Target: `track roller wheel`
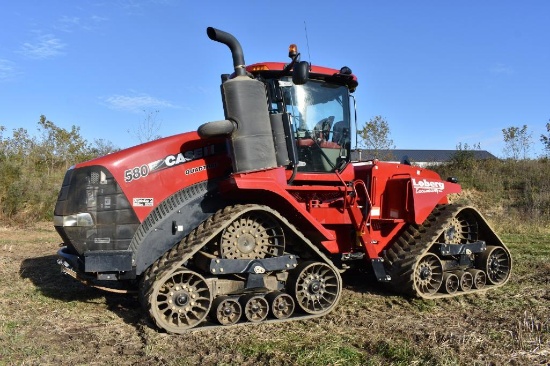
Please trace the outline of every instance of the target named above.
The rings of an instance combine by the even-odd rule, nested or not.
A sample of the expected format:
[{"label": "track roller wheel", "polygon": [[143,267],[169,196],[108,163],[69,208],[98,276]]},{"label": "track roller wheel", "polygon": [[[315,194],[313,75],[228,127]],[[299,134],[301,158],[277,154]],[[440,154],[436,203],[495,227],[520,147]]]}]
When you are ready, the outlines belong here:
[{"label": "track roller wheel", "polygon": [[340,295],[341,287],[341,280],[340,275],[336,272],[327,264],[320,262],[304,262],[292,271],[289,281],[290,285],[290,290],[295,297],[298,307],[305,313],[318,315],[329,312],[337,303]]},{"label": "track roller wheel", "polygon": [[420,258],[415,267],[414,278],[414,284],[417,292],[422,295],[433,295],[440,289],[443,279],[443,268],[440,260],[435,254],[429,253]]},{"label": "track roller wheel", "polygon": [[179,269],[172,273],[168,273],[155,282],[150,297],[150,302],[149,311],[158,326],[171,333],[182,333],[199,324],[208,314],[212,301],[212,295],[207,283],[203,277],[197,273],[184,269]]},{"label": "track roller wheel", "polygon": [[497,285],[505,282],[508,278],[510,274],[511,264],[511,258],[504,248],[497,246],[487,246],[486,251],[479,255],[476,262],[476,266],[486,272],[487,276],[486,280],[491,284]]},{"label": "track roller wheel", "polygon": [[473,288],[477,289],[481,289],[485,287],[486,281],[486,275],[484,271],[477,269],[476,269],[471,268],[466,271],[468,272],[472,275],[473,279]]},{"label": "track roller wheel", "polygon": [[467,271],[454,271],[456,272],[452,272],[458,277],[459,281],[459,289],[462,291],[466,292],[471,290],[473,286],[473,278],[472,274]]},{"label": "track roller wheel", "polygon": [[443,283],[440,289],[439,290],[444,293],[452,294],[456,293],[459,287],[460,283],[459,278],[456,274],[448,272],[447,272],[443,274]]},{"label": "track roller wheel", "polygon": [[255,294],[243,295],[239,300],[243,309],[243,315],[245,319],[251,322],[260,322],[264,320],[267,316],[269,312],[269,306],[268,302],[264,296]]},{"label": "track roller wheel", "polygon": [[210,313],[210,317],[217,320],[221,325],[232,325],[238,322],[242,315],[242,308],[238,300],[238,298],[226,296],[220,296],[215,299],[212,306]]},{"label": "track roller wheel", "polygon": [[292,315],[294,311],[295,305],[293,298],[288,294],[280,292],[273,292],[266,295],[266,298],[270,304],[271,314],[274,318],[279,319],[284,319],[288,318]]}]

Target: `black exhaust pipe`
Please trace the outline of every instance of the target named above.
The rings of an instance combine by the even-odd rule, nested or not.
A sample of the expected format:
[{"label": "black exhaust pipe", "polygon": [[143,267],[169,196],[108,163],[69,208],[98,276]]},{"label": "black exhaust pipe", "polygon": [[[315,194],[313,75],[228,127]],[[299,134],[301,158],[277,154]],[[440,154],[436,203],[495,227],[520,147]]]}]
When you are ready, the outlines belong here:
[{"label": "black exhaust pipe", "polygon": [[242,48],[238,40],[232,35],[228,33],[212,27],[207,27],[207,34],[210,39],[224,44],[230,48],[232,54],[233,62],[234,67],[236,76],[246,76],[245,63],[244,56]]},{"label": "black exhaust pipe", "polygon": [[232,163],[234,173],[248,172],[269,169],[277,167],[274,139],[267,104],[266,91],[264,83],[251,77],[247,77],[243,52],[240,44],[234,36],[228,33],[208,26],[207,34],[210,39],[227,45],[231,50],[235,72],[235,77],[227,79],[222,81],[221,89],[225,120],[208,123],[199,127],[199,135],[206,138],[216,136],[226,135],[230,142]]}]

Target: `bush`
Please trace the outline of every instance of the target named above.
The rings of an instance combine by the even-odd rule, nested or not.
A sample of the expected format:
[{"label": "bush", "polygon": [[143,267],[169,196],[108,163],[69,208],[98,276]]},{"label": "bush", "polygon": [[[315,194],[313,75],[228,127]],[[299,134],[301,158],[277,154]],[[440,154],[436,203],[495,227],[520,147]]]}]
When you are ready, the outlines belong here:
[{"label": "bush", "polygon": [[63,177],[67,168],[74,163],[91,159],[101,154],[105,154],[116,149],[110,142],[102,140],[96,141],[96,146],[92,146],[80,134],[79,128],[74,126],[69,130],[58,127],[52,122],[47,120],[45,116],[41,116],[38,125],[41,136],[30,136],[27,130],[20,128],[14,130],[11,137],[4,138],[5,129],[0,125],[0,221],[16,223],[52,219],[54,207]]},{"label": "bush", "polygon": [[451,176],[458,177],[464,191],[464,196],[468,197],[472,205],[479,208],[484,213],[488,215],[493,223],[499,225],[504,224],[506,231],[522,231],[522,227],[537,227],[543,230],[550,229],[550,167],[549,159],[529,160],[519,160],[521,161],[492,159],[483,161],[455,160],[448,164],[429,167],[444,177]]}]

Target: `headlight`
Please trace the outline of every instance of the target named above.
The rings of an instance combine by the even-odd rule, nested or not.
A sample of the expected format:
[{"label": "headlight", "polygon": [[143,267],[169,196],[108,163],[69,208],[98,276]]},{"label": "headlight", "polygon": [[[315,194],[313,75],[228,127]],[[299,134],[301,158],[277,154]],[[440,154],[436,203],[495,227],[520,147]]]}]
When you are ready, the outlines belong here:
[{"label": "headlight", "polygon": [[71,226],[84,227],[89,227],[94,225],[93,219],[90,213],[80,213],[71,215],[63,216],[54,216],[54,226],[71,227]]}]

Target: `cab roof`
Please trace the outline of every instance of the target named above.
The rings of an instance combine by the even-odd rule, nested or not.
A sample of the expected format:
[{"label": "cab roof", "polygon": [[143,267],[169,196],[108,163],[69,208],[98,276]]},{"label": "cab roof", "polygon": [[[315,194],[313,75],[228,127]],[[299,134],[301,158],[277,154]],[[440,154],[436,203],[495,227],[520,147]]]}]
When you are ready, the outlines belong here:
[{"label": "cab roof", "polygon": [[[313,79],[336,83],[344,85],[347,85],[352,93],[358,85],[357,77],[354,74],[341,72],[344,68],[340,70],[315,65],[311,65],[309,77]],[[261,75],[267,77],[271,76],[275,77],[278,75],[274,75],[284,70],[287,64],[280,62],[262,62],[249,65],[246,67],[246,71],[256,75]]]}]

